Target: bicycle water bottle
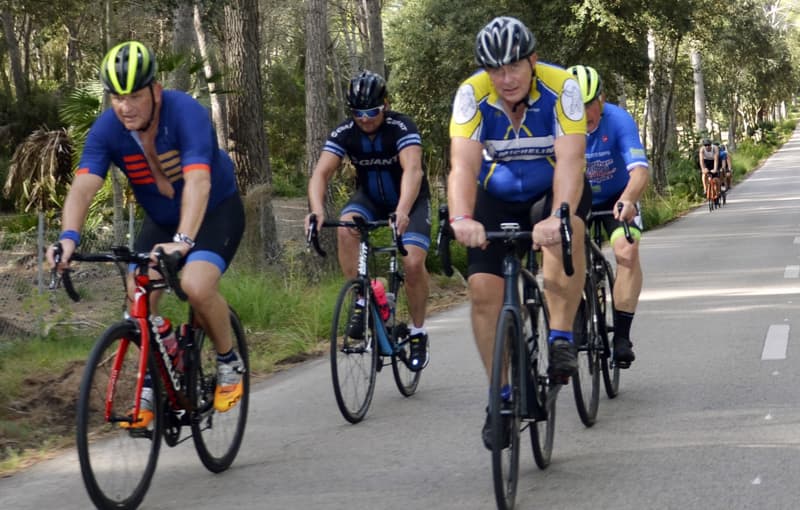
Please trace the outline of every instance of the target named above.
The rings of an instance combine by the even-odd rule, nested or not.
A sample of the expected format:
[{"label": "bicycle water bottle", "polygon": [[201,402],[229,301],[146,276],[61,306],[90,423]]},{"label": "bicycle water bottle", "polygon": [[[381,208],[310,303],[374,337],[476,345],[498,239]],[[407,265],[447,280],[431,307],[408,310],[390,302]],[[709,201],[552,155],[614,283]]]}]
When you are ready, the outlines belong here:
[{"label": "bicycle water bottle", "polygon": [[160,316],[156,316],[151,320],[157,329],[159,338],[163,344],[173,364],[177,368],[178,363],[182,364],[181,356],[178,356],[178,342],[176,334],[168,318],[165,318]]},{"label": "bicycle water bottle", "polygon": [[373,293],[375,297],[381,319],[384,321],[388,320],[390,312],[385,289],[383,282],[379,279],[373,279],[371,282]]}]

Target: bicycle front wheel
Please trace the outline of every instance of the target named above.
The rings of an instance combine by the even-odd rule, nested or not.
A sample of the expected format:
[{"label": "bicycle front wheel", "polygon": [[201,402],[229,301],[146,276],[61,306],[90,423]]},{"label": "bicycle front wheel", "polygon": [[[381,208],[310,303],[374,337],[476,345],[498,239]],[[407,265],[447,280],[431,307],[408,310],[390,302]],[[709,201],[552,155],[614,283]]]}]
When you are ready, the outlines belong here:
[{"label": "bicycle front wheel", "polygon": [[593,283],[587,278],[585,292],[577,311],[573,329],[577,346],[577,357],[578,369],[572,378],[573,391],[577,410],[582,423],[588,428],[595,424],[598,409],[600,390],[600,363],[596,344],[597,338],[595,323],[596,317],[593,296]]},{"label": "bicycle front wheel", "polygon": [[392,317],[387,325],[395,351],[391,357],[394,379],[398,389],[402,395],[409,397],[416,392],[422,372],[409,370],[407,361],[410,357],[409,329],[411,324],[406,291],[404,285],[398,285],[395,294],[395,307]]},{"label": "bicycle front wheel", "polygon": [[[363,283],[358,280],[351,280],[342,288],[338,297],[332,323],[330,355],[333,387],[338,407],[344,418],[351,423],[358,423],[364,418],[371,402],[375,387],[378,357],[378,347],[375,343],[374,328],[370,326],[372,319],[369,299],[367,299]],[[350,324],[357,306],[363,307],[359,313],[363,314],[360,328]]]},{"label": "bicycle front wheel", "polygon": [[519,333],[518,325],[512,312],[507,310],[502,312],[498,322],[495,339],[489,402],[489,414],[492,444],[492,466],[495,495],[498,509],[505,510],[514,509],[519,467],[520,435],[520,389],[523,375],[520,371],[520,352],[517,344]]},{"label": "bicycle front wheel", "polygon": [[248,414],[250,381],[249,376],[249,355],[243,327],[234,311],[230,309],[230,318],[235,350],[244,365],[242,376],[243,392],[239,402],[225,413],[216,411],[213,404],[217,378],[217,350],[211,340],[200,327],[194,330],[194,346],[187,383],[189,399],[193,406],[191,425],[192,435],[195,448],[202,463],[211,472],[218,473],[228,469],[237,455],[243,439]]},{"label": "bicycle front wheel", "polygon": [[550,386],[548,375],[549,357],[548,339],[549,333],[549,323],[543,296],[540,287],[535,289],[532,305],[528,307],[531,312],[530,317],[533,322],[532,329],[535,333],[535,341],[531,349],[532,364],[532,372],[530,376],[534,379],[536,401],[539,407],[544,410],[543,416],[536,419],[529,427],[531,439],[533,456],[536,464],[540,469],[546,469],[550,464],[554,442],[556,411],[556,395],[560,385]]},{"label": "bicycle front wheel", "polygon": [[600,357],[603,379],[606,393],[609,398],[615,398],[619,392],[620,380],[620,368],[614,363],[613,342],[612,334],[614,330],[614,301],[613,297],[614,281],[614,275],[611,265],[608,261],[604,261],[599,276],[598,284],[596,288],[598,309],[598,328],[604,350]]},{"label": "bicycle front wheel", "polygon": [[[150,485],[157,463],[165,421],[161,412],[161,397],[156,378],[153,378],[152,406],[154,417],[145,428],[121,428],[136,399],[136,383],[138,378],[141,339],[134,325],[129,322],[119,322],[105,331],[93,348],[87,360],[81,383],[77,407],[77,450],[84,484],[93,503],[100,509],[134,509],[140,505]],[[158,374],[152,355],[148,361],[149,374]]]}]

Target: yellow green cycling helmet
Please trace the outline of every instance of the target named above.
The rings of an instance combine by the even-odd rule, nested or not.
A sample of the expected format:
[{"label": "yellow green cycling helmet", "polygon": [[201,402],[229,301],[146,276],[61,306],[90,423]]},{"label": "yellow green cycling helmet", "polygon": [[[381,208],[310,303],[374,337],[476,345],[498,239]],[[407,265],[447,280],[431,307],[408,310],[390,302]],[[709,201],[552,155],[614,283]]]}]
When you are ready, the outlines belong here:
[{"label": "yellow green cycling helmet", "polygon": [[153,51],[138,41],[128,41],[117,45],[110,50],[103,59],[100,69],[100,79],[105,90],[110,93],[119,95],[130,94],[151,84],[155,77],[156,69],[156,60]]},{"label": "yellow green cycling helmet", "polygon": [[599,97],[602,92],[602,81],[597,71],[592,67],[581,65],[575,65],[566,70],[574,75],[578,82],[581,92],[584,104],[589,104],[595,99]]}]

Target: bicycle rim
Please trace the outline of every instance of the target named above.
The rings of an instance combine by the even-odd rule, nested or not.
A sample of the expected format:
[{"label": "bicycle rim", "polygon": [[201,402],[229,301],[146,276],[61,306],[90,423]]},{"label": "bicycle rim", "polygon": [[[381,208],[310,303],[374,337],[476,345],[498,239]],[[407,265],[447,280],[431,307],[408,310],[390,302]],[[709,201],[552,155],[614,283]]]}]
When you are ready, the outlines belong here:
[{"label": "bicycle rim", "polygon": [[613,342],[614,322],[614,303],[613,298],[614,274],[610,264],[606,260],[603,264],[602,274],[597,287],[598,299],[597,297],[598,308],[597,312],[599,320],[598,327],[605,352],[600,355],[601,366],[605,390],[608,398],[615,398],[619,392],[620,378],[620,370],[614,362]]},{"label": "bicycle rim", "polygon": [[[581,421],[587,427],[591,427],[595,422],[598,409],[600,386],[600,368],[595,343],[597,339],[594,321],[595,317],[593,302],[590,295],[585,292],[577,311],[573,330],[576,334],[578,371],[571,379],[576,406]],[[587,291],[591,293],[592,283],[587,279]]]},{"label": "bicycle rim", "polygon": [[404,285],[399,285],[395,292],[395,308],[393,316],[387,326],[391,336],[392,342],[397,350],[391,357],[394,379],[398,389],[401,394],[408,397],[415,393],[422,373],[420,370],[416,372],[409,370],[406,362],[410,356],[410,344],[408,340],[409,329],[412,324],[408,310],[407,296]]},{"label": "bicycle rim", "polygon": [[369,299],[365,299],[363,336],[359,339],[351,338],[348,334],[348,325],[357,301],[364,295],[362,283],[357,280],[352,280],[343,287],[338,297],[332,322],[330,355],[333,387],[337,405],[344,418],[351,423],[358,423],[364,418],[371,402],[375,387],[378,356],[378,348],[375,344],[374,331],[370,324],[372,320]]},{"label": "bicycle rim", "polygon": [[211,472],[217,473],[228,469],[238,454],[243,438],[248,415],[250,382],[249,375],[249,355],[244,330],[236,314],[231,309],[230,318],[235,350],[244,364],[245,369],[242,375],[243,393],[237,404],[225,412],[217,412],[213,406],[217,375],[217,351],[212,341],[201,328],[195,329],[195,344],[187,383],[190,401],[194,406],[191,423],[192,436],[195,448],[202,463]]},{"label": "bicycle rim", "polygon": [[[516,343],[518,336],[518,328],[513,313],[505,311],[501,314],[496,331],[489,402],[489,415],[492,434],[492,466],[495,495],[498,509],[509,510],[514,507],[517,485],[519,466],[520,436],[520,416],[519,409],[521,377],[518,358],[519,352]],[[501,388],[508,383],[511,388],[511,402],[504,401],[501,393]]]},{"label": "bicycle rim", "polygon": [[[135,401],[140,351],[140,339],[132,323],[123,322],[114,325],[104,332],[90,353],[82,378],[78,400],[76,442],[83,480],[92,502],[99,508],[136,509],[145,496],[156,468],[164,425],[159,388],[157,377],[153,377],[153,400],[154,418],[145,429],[123,429],[115,418],[120,419],[127,415]],[[112,396],[111,421],[106,419],[106,403],[109,390]],[[120,370],[114,378],[113,369],[118,352],[120,352]],[[151,357],[148,371],[155,375],[157,371]],[[121,344],[127,344],[127,349],[120,349]]]},{"label": "bicycle rim", "polygon": [[536,338],[535,347],[532,351],[533,361],[533,372],[530,376],[534,378],[537,402],[545,411],[546,415],[544,419],[536,419],[529,427],[531,439],[533,456],[536,464],[540,469],[545,469],[550,464],[554,439],[555,425],[555,399],[547,399],[550,392],[549,380],[547,376],[549,361],[549,351],[548,346],[549,324],[542,292],[537,290],[535,313],[535,324]]}]

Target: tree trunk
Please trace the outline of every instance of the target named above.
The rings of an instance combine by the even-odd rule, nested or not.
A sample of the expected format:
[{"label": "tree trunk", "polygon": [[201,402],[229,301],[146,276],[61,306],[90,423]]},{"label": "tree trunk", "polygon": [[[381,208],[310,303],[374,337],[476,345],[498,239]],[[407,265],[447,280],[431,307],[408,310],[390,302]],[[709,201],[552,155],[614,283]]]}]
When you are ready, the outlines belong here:
[{"label": "tree trunk", "polygon": [[186,92],[191,88],[191,77],[188,71],[188,64],[191,60],[195,46],[194,34],[192,20],[193,13],[192,4],[186,1],[179,1],[173,11],[173,32],[172,51],[188,59],[187,62],[172,71],[169,75],[168,88],[180,90]]},{"label": "tree trunk", "polygon": [[704,78],[702,68],[702,57],[698,50],[692,49],[690,53],[691,63],[693,71],[694,87],[694,98],[695,122],[697,131],[701,133],[708,131],[706,112],[706,101],[704,83]]},{"label": "tree trunk", "polygon": [[368,43],[368,68],[380,74],[388,80],[387,69],[385,65],[384,46],[381,15],[381,0],[361,0],[363,3],[363,10],[365,15]]},{"label": "tree trunk", "polygon": [[217,93],[218,87],[216,81],[213,76],[214,70],[218,67],[215,56],[209,51],[207,42],[209,38],[205,27],[202,22],[199,2],[195,0],[193,4],[193,18],[195,34],[199,53],[203,61],[203,69],[208,88],[212,119],[215,127],[219,146],[225,149],[228,137],[227,123],[225,121],[225,113],[224,102]]},{"label": "tree trunk", "polygon": [[667,173],[670,151],[674,150],[676,137],[674,132],[675,116],[673,109],[674,75],[680,41],[671,41],[659,37],[651,30],[648,35],[648,51],[650,58],[650,82],[648,90],[648,120],[651,143],[651,165],[655,190],[659,193],[665,192],[668,185]]},{"label": "tree trunk", "polygon": [[227,38],[225,46],[229,83],[228,89],[236,92],[230,96],[228,108],[229,142],[230,154],[236,166],[240,188],[247,191],[247,210],[250,214],[245,233],[244,246],[255,256],[254,260],[265,260],[269,262],[277,262],[280,252],[272,206],[271,172],[269,164],[266,131],[265,133],[261,82],[258,9],[257,0],[233,0],[224,7],[224,32]]},{"label": "tree trunk", "polygon": [[20,53],[20,49],[17,40],[14,24],[14,19],[11,11],[8,7],[4,7],[0,12],[6,44],[6,48],[10,63],[11,68],[12,80],[15,89],[16,99],[19,102],[26,98],[27,92],[26,80],[23,71]]}]

